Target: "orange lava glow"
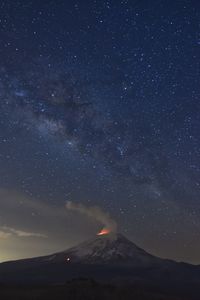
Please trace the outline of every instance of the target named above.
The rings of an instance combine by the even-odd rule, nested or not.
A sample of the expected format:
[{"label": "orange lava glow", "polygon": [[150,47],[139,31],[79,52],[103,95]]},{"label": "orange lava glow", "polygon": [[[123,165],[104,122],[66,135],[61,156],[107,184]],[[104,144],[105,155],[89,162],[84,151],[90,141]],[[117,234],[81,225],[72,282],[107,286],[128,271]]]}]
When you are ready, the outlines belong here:
[{"label": "orange lava glow", "polygon": [[104,228],[96,235],[100,235],[98,236],[103,235],[105,235],[110,233],[110,231],[108,229]]}]

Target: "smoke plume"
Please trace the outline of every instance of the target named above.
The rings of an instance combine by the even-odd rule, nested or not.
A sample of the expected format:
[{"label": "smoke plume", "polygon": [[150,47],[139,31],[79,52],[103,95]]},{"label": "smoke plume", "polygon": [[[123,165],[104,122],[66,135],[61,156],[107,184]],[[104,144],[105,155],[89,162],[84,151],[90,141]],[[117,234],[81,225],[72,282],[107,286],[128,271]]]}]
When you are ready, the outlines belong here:
[{"label": "smoke plume", "polygon": [[103,229],[109,232],[115,233],[117,229],[117,223],[111,218],[109,214],[105,212],[100,208],[98,206],[94,206],[88,207],[79,203],[74,203],[70,201],[69,200],[66,204],[66,208],[69,210],[76,211],[87,216],[95,219],[95,220],[99,222],[103,225]]}]

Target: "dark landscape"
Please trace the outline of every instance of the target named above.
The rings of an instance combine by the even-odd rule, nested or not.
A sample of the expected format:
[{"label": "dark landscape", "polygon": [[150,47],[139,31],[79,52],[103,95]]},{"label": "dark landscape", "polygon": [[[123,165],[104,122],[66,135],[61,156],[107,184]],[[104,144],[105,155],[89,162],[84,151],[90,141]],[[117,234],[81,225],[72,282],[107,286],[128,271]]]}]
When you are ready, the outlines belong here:
[{"label": "dark landscape", "polygon": [[55,299],[84,300],[95,300],[93,299],[101,300],[103,299],[107,300],[111,299],[122,300],[178,300],[200,299],[197,295],[195,296],[194,290],[187,294],[179,291],[166,291],[156,287],[147,287],[143,285],[130,285],[119,287],[113,285],[105,284],[100,284],[94,281],[90,280],[81,279],[66,283],[66,285],[58,286],[38,286],[16,287],[15,286],[1,287],[0,294],[1,299],[9,299],[34,300],[32,299],[45,300],[49,299],[51,300]]},{"label": "dark landscape", "polygon": [[121,234],[115,234],[111,233],[98,236],[68,250],[47,256],[8,262],[0,264],[0,273],[1,291],[2,297],[11,297],[16,294],[20,299],[51,299],[56,295],[63,299],[100,299],[200,299],[196,296],[200,294],[200,266],[194,266],[189,264],[176,262],[155,257],[146,252],[137,246]]}]

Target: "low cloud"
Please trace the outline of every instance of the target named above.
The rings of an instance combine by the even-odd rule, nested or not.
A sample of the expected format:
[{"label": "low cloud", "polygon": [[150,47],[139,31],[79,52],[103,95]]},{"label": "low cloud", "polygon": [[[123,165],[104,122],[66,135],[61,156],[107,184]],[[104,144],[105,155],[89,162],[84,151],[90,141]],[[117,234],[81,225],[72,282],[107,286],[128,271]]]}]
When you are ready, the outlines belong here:
[{"label": "low cloud", "polygon": [[47,235],[39,233],[26,231],[20,230],[10,227],[6,226],[2,226],[0,232],[0,238],[5,239],[6,239],[12,236],[23,237],[34,237],[43,238],[47,238]]},{"label": "low cloud", "polygon": [[0,230],[0,239],[5,239],[9,238],[12,234],[11,233]]}]

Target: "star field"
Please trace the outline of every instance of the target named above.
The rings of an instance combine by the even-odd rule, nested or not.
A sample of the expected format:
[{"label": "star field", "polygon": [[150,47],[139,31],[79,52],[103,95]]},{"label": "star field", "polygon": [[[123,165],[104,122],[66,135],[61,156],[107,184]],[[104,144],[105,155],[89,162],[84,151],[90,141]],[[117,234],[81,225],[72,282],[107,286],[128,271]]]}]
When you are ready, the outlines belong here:
[{"label": "star field", "polygon": [[80,202],[86,205],[98,205],[111,214],[116,220],[121,231],[143,248],[159,256],[199,263],[200,237],[200,203],[200,141],[199,137],[200,119],[199,106],[200,88],[199,84],[200,8],[198,1],[187,0],[179,1],[164,0],[144,1],[50,1],[8,1],[0,3],[0,112],[0,245],[2,249],[0,260],[33,256],[63,249],[96,233],[99,224],[91,225],[91,221],[64,210],[66,201]]}]

